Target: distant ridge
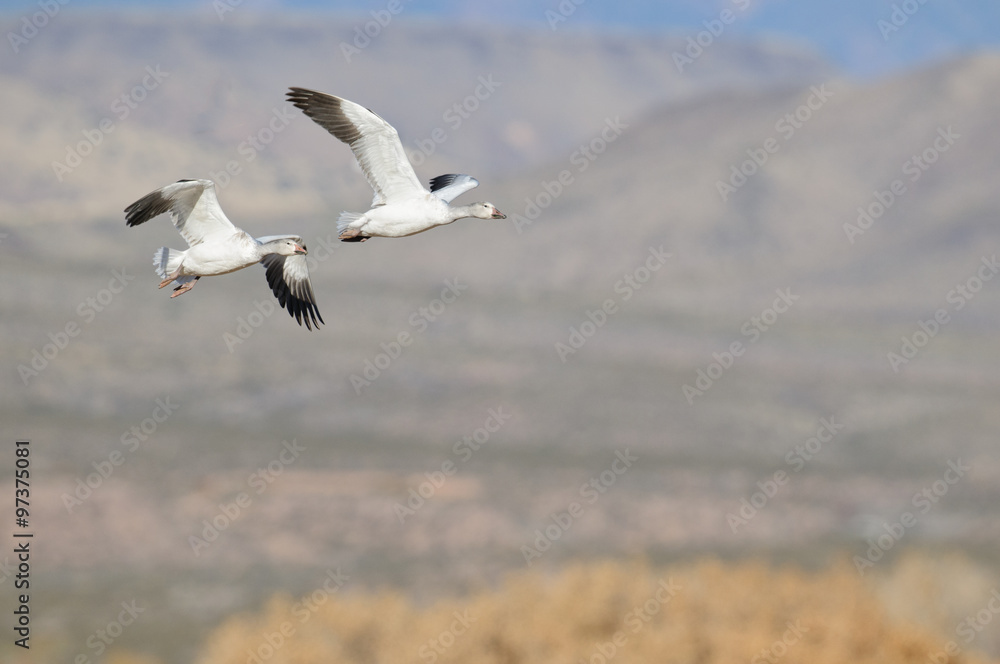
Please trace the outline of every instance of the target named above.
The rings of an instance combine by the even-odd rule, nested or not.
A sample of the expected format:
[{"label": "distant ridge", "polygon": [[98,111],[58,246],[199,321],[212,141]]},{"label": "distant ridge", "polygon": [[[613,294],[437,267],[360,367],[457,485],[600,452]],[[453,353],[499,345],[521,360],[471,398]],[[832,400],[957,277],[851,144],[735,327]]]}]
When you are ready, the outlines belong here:
[{"label": "distant ridge", "polygon": [[[283,91],[293,84],[329,90],[378,108],[400,129],[406,149],[434,173],[452,171],[447,165],[457,160],[484,176],[546,162],[563,149],[584,138],[608,116],[639,117],[658,106],[729,88],[756,89],[825,80],[832,69],[811,53],[746,42],[718,41],[681,74],[670,56],[685,43],[681,37],[527,31],[502,25],[469,37],[458,36],[451,25],[431,25],[399,16],[348,60],[341,47],[354,41],[358,18],[261,16],[238,9],[221,22],[212,14],[66,12],[50,23],[15,57],[0,62],[0,79],[17,102],[0,132],[3,145],[0,212],[46,218],[99,216],[120,203],[118,194],[99,184],[112,180],[133,195],[185,172],[222,181],[228,163],[236,184],[249,189],[248,210],[260,214],[269,209],[264,197],[278,186],[316,208],[316,191],[338,186],[332,172],[345,167],[305,132],[282,131],[259,149],[251,141],[277,114],[279,124],[294,125],[303,118],[283,118]],[[154,88],[146,68],[160,73]],[[74,166],[73,151],[89,152]],[[105,119],[108,132],[94,133]]]}]

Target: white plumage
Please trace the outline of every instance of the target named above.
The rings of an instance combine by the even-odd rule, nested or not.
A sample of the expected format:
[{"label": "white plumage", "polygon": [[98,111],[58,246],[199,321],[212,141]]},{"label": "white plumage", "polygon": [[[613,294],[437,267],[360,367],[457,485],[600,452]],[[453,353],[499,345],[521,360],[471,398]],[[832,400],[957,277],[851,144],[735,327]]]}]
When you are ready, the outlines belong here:
[{"label": "white plumage", "polygon": [[172,298],[191,290],[201,276],[215,276],[239,270],[259,262],[264,265],[269,286],[281,305],[301,324],[310,329],[323,321],[316,306],[305,258],[307,250],[299,235],[278,235],[255,238],[238,228],[227,218],[218,202],[213,181],[203,180],[182,180],[152,192],[125,208],[127,226],[136,226],[168,211],[175,226],[190,247],[186,251],[161,247],[154,255],[154,266],[161,279],[160,288],[176,282]]},{"label": "white plumage", "polygon": [[453,207],[449,204],[455,197],[477,186],[478,181],[467,175],[443,175],[431,180],[431,190],[422,186],[405,154],[397,132],[391,125],[369,109],[345,99],[307,89],[292,87],[287,98],[308,116],[334,136],[350,146],[374,194],[371,209],[364,213],[343,212],[338,221],[340,239],[346,241],[364,241],[371,236],[398,237],[411,235],[467,217],[487,219],[507,218],[491,203],[483,202]]}]

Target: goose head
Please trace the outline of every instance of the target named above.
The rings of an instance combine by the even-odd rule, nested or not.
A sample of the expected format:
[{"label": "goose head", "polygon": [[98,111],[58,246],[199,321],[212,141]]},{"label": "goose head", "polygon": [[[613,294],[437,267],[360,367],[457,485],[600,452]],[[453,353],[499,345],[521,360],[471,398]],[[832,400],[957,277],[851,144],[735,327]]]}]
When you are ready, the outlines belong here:
[{"label": "goose head", "polygon": [[264,247],[272,253],[285,256],[300,255],[307,255],[307,250],[305,244],[297,242],[289,237],[268,242]]},{"label": "goose head", "polygon": [[488,202],[480,202],[470,206],[471,216],[484,219],[505,219],[506,215],[502,213],[492,204]]}]

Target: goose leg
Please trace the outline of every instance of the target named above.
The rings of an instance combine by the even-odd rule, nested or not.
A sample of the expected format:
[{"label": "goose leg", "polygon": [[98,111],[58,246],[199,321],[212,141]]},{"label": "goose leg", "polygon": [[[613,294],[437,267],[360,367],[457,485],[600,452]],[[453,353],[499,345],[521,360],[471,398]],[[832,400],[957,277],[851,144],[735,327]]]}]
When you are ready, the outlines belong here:
[{"label": "goose leg", "polygon": [[345,242],[363,242],[367,240],[368,236],[360,236],[360,229],[348,228],[341,233],[338,239]]},{"label": "goose leg", "polygon": [[200,275],[192,280],[182,285],[175,288],[171,296],[170,295],[171,299],[183,294],[187,292],[192,289],[200,278]]},{"label": "goose leg", "polygon": [[174,272],[166,276],[166,278],[162,281],[160,283],[158,287],[160,289],[164,288],[180,276],[180,266]]}]

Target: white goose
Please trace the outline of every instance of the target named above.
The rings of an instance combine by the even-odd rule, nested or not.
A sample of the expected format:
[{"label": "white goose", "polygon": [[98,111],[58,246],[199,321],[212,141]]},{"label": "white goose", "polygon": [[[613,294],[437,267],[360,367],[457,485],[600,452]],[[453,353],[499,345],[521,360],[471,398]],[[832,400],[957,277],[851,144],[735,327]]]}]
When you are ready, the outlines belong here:
[{"label": "white goose", "polygon": [[348,100],[303,88],[292,87],[287,95],[290,101],[318,124],[337,138],[350,146],[369,184],[375,192],[371,209],[364,213],[342,212],[338,220],[338,230],[342,241],[364,241],[369,237],[401,237],[415,234],[468,217],[487,219],[503,219],[507,217],[488,201],[453,207],[448,204],[459,195],[477,186],[480,182],[467,175],[442,175],[431,180],[429,190],[422,186],[406,156],[396,130],[371,110]]},{"label": "white goose", "polygon": [[137,226],[165,212],[169,212],[173,223],[190,247],[185,252],[161,246],[154,255],[155,270],[163,280],[158,287],[163,288],[173,282],[178,284],[170,298],[176,297],[192,289],[200,277],[226,274],[260,262],[265,267],[268,284],[281,305],[301,324],[310,329],[323,321],[316,306],[305,257],[307,250],[300,237],[295,235],[265,236],[256,239],[237,227],[227,218],[217,200],[214,181],[185,179],[152,192],[125,208],[127,226]]}]

